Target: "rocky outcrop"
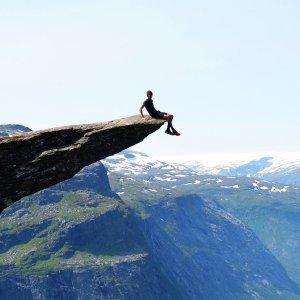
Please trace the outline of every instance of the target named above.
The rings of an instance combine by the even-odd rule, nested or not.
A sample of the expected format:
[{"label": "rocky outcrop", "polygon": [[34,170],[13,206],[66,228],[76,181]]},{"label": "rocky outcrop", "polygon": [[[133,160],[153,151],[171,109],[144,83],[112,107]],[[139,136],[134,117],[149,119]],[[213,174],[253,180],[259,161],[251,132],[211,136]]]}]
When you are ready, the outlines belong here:
[{"label": "rocky outcrop", "polygon": [[140,142],[150,134],[159,129],[165,121],[154,119],[150,117],[133,116],[126,118],[120,119],[107,122],[83,125],[69,126],[25,133],[10,137],[0,138],[0,211],[19,199],[60,182],[73,176],[84,167],[94,162],[119,152],[127,148]]}]

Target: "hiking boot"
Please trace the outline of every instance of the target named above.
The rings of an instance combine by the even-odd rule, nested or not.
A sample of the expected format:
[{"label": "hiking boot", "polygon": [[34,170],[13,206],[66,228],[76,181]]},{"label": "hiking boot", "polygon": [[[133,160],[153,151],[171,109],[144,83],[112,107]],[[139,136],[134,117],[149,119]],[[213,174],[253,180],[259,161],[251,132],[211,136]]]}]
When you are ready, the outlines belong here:
[{"label": "hiking boot", "polygon": [[174,135],[174,133],[172,133],[170,129],[166,129],[168,130],[165,130],[165,133],[170,135]]}]

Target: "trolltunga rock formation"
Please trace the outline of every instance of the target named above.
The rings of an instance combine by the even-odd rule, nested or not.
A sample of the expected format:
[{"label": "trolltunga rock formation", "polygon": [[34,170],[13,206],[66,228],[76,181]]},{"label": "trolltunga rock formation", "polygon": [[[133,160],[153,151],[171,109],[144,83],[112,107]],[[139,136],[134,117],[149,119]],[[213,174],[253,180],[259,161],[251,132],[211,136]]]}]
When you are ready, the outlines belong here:
[{"label": "trolltunga rock formation", "polygon": [[83,125],[68,126],[39,131],[34,131],[10,137],[0,138],[0,211],[1,211],[22,197],[29,195],[65,180],[73,176],[84,167],[96,161],[119,152],[127,148],[140,142],[150,134],[159,129],[165,121],[150,118],[150,117],[133,116],[126,118],[120,119],[107,122]]}]

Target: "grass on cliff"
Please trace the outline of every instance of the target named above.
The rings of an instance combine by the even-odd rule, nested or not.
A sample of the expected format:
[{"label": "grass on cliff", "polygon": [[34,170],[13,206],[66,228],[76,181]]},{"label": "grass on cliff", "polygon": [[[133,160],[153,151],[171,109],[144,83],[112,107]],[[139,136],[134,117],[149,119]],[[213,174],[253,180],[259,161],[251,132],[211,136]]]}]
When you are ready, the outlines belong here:
[{"label": "grass on cliff", "polygon": [[[128,222],[128,211],[119,199],[104,197],[96,193],[72,192],[62,192],[61,200],[55,203],[45,201],[45,195],[41,192],[26,199],[26,207],[19,210],[11,207],[12,214],[6,213],[0,220],[0,231],[11,237],[18,237],[8,250],[0,254],[0,267],[15,272],[25,274],[46,274],[52,271],[70,268],[101,268],[118,263],[129,262],[142,259],[146,255],[144,242]],[[43,206],[37,203],[43,199]],[[22,241],[22,236],[26,236],[28,238]],[[113,232],[118,236],[114,238]],[[89,229],[90,223],[93,227]]]},{"label": "grass on cliff", "polygon": [[[59,202],[55,203],[50,202],[45,205],[40,205],[37,203],[39,199],[43,197],[43,193],[39,192],[33,196],[25,198],[6,209],[8,213],[0,217],[0,231],[19,234],[21,232],[40,225],[48,220],[55,221],[77,221],[87,219],[104,213],[118,206],[119,203],[116,199],[104,197],[99,195],[93,195],[93,200],[88,199],[86,194],[82,194],[70,192],[63,192],[63,197]],[[21,207],[13,213],[9,215],[9,211],[13,211],[17,207]],[[22,209],[22,203],[26,203],[26,207]]]}]

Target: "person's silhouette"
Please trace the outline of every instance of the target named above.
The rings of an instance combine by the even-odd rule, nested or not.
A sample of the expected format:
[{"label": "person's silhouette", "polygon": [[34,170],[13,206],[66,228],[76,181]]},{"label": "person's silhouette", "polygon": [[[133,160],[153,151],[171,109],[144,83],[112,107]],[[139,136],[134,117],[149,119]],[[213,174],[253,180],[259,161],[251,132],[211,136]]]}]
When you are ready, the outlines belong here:
[{"label": "person's silhouette", "polygon": [[143,108],[147,108],[146,109],[151,117],[159,119],[164,119],[168,121],[168,125],[166,130],[165,133],[172,135],[180,136],[180,133],[175,130],[172,123],[174,116],[171,114],[164,112],[159,111],[154,108],[152,97],[153,95],[152,91],[148,90],[146,94],[147,96],[147,98],[143,103],[139,110],[142,116],[143,117],[144,117],[143,112]]}]

